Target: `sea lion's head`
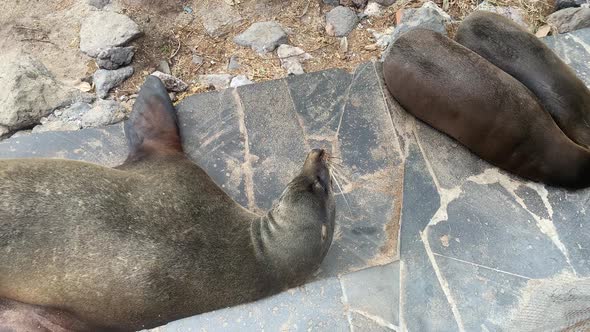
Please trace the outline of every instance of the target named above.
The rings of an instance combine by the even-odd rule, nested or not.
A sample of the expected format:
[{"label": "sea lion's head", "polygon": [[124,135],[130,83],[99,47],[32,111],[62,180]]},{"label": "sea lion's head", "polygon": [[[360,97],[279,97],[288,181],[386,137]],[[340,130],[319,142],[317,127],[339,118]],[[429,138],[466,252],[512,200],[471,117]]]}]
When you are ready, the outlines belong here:
[{"label": "sea lion's head", "polygon": [[335,222],[335,204],[332,186],[332,178],[329,166],[329,155],[324,149],[313,149],[308,155],[299,174],[289,183],[279,199],[265,217],[260,226],[260,250],[276,275],[289,281],[289,285],[295,285],[302,282],[317,269],[327,253],[332,241]]}]

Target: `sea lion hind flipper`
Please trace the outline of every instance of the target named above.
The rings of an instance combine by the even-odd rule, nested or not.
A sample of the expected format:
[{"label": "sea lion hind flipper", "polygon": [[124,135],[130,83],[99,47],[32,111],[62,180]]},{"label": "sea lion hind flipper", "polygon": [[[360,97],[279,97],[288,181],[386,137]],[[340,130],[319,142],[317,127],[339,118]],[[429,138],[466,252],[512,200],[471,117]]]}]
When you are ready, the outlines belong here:
[{"label": "sea lion hind flipper", "polygon": [[175,108],[174,108],[164,85],[157,77],[149,75],[141,88],[130,117],[125,124],[125,133],[128,141],[129,151],[128,161],[135,161],[152,155],[181,153],[183,152],[178,125],[178,121]]}]

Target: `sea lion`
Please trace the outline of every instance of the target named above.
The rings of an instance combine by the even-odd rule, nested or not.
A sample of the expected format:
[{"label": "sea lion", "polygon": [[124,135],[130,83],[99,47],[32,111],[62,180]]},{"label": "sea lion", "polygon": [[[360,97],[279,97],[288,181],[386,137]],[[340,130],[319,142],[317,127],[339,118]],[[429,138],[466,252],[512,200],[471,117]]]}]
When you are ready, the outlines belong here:
[{"label": "sea lion", "polygon": [[384,59],[383,72],[387,88],[401,106],[421,120],[456,139],[483,159],[504,169],[526,178],[551,184],[574,188],[590,186],[590,152],[572,141],[560,130],[551,117],[540,105],[533,94],[518,81],[477,54],[441,34],[423,29],[415,29],[398,38]]},{"label": "sea lion", "polygon": [[456,41],[489,61],[518,80],[534,93],[544,108],[553,118],[557,124],[570,139],[586,148],[590,148],[590,92],[583,81],[579,79],[571,68],[540,40],[509,19],[497,14],[481,11],[476,11],[468,16],[461,24],[456,35]]},{"label": "sea lion", "polygon": [[130,118],[124,126],[131,153],[121,166],[110,168],[78,161],[47,159],[17,159],[0,161],[0,298],[5,304],[0,307],[0,317],[9,310],[38,312],[46,307],[51,317],[61,316],[61,329],[82,324],[68,321],[72,317],[89,326],[88,331],[105,330],[128,331],[154,327],[176,319],[259,299],[302,283],[319,267],[331,244],[334,229],[335,207],[327,152],[316,148],[308,154],[301,171],[289,184],[271,210],[262,216],[250,212],[231,199],[201,168],[189,160],[183,152],[175,111],[161,81],[151,75],[141,89]]}]

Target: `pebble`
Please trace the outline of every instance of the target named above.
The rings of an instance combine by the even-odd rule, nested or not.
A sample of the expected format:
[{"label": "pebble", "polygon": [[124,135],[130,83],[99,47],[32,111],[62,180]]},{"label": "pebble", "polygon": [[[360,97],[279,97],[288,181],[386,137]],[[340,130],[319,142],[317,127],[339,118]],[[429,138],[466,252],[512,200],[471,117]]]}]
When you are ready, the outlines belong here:
[{"label": "pebble", "polygon": [[112,12],[95,11],[90,13],[81,23],[80,34],[80,47],[81,51],[92,57],[97,57],[102,50],[118,46],[123,46],[141,34],[141,31],[138,25],[128,17],[124,15]]},{"label": "pebble", "polygon": [[258,53],[265,53],[274,51],[279,45],[287,43],[287,35],[281,25],[273,21],[269,21],[267,22],[258,22],[253,24],[245,31],[237,36],[233,39],[235,43],[241,46],[250,47]]},{"label": "pebble", "polygon": [[133,67],[129,66],[114,70],[110,70],[100,69],[95,72],[93,76],[93,79],[98,97],[103,99],[107,97],[110,90],[115,87],[119,85],[132,75],[134,71]]},{"label": "pebble", "polygon": [[341,37],[346,36],[358,25],[359,19],[355,11],[347,7],[339,6],[331,10],[326,14],[326,33],[331,36]]},{"label": "pebble", "polygon": [[393,26],[386,29],[382,32],[379,32],[373,29],[368,28],[367,31],[370,32],[375,40],[375,44],[381,48],[381,49],[385,49],[390,43],[392,38],[392,34],[395,29],[395,27]]},{"label": "pebble", "polygon": [[333,6],[337,6],[341,3],[340,2],[339,0],[323,0],[323,3],[329,5]]},{"label": "pebble", "polygon": [[237,70],[241,68],[241,65],[237,56],[234,55],[230,57],[228,65],[228,70]]},{"label": "pebble", "polygon": [[370,1],[367,5],[364,11],[364,15],[371,17],[378,17],[383,15],[383,6],[379,4],[376,2]]},{"label": "pebble", "polygon": [[92,127],[98,127],[107,125],[119,122],[123,120],[125,116],[124,108],[119,102],[112,100],[98,100],[89,111],[84,114],[81,119],[81,124],[83,128]]},{"label": "pebble", "polygon": [[388,7],[394,4],[397,0],[372,0],[375,2],[381,5],[381,6]]},{"label": "pebble", "polygon": [[110,0],[87,0],[87,3],[92,6],[99,9],[103,9],[106,5],[110,3]]},{"label": "pebble", "polygon": [[206,1],[201,1],[197,2],[198,6],[197,11],[203,25],[207,34],[211,37],[217,38],[225,35],[235,27],[243,22],[243,19],[237,10],[237,9],[222,0],[210,0]]},{"label": "pebble", "polygon": [[198,65],[202,65],[204,62],[204,58],[196,54],[193,54],[192,59],[192,63],[198,66]]},{"label": "pebble", "polygon": [[304,73],[302,63],[312,58],[312,56],[307,53],[301,48],[285,44],[282,45],[277,48],[277,54],[280,59],[281,64],[283,68],[287,70],[288,75],[299,75]]},{"label": "pebble", "polygon": [[213,86],[216,90],[225,89],[230,86],[230,82],[233,76],[229,74],[209,74],[205,75],[199,75],[197,78],[197,82],[208,86]]},{"label": "pebble", "polygon": [[477,6],[477,10],[487,11],[499,14],[508,18],[512,20],[530,31],[529,27],[524,18],[524,13],[521,9],[517,7],[497,6],[492,4],[487,1],[484,1]]},{"label": "pebble", "polygon": [[131,46],[126,47],[114,47],[102,50],[101,50],[97,56],[97,64],[99,68],[104,69],[113,70],[130,64],[135,53],[135,47]]},{"label": "pebble", "polygon": [[547,22],[553,29],[559,33],[565,33],[584,28],[590,27],[590,8],[585,8],[582,7],[578,8],[568,8],[557,11],[547,17]]},{"label": "pebble", "polygon": [[238,75],[231,79],[230,87],[237,87],[245,85],[253,84],[254,82],[250,80],[244,75]]},{"label": "pebble", "polygon": [[9,132],[9,131],[8,127],[7,127],[0,125],[0,137],[2,137],[8,134]]},{"label": "pebble", "polygon": [[174,76],[158,71],[155,72],[151,74],[151,75],[159,78],[163,83],[168,91],[176,92],[180,92],[185,91],[188,87],[188,86],[185,82]]},{"label": "pebble", "polygon": [[343,6],[361,8],[365,8],[366,5],[368,0],[340,0],[340,5]]},{"label": "pebble", "polygon": [[164,60],[161,60],[159,64],[157,70],[158,71],[168,75],[171,75],[171,70],[168,61]]}]

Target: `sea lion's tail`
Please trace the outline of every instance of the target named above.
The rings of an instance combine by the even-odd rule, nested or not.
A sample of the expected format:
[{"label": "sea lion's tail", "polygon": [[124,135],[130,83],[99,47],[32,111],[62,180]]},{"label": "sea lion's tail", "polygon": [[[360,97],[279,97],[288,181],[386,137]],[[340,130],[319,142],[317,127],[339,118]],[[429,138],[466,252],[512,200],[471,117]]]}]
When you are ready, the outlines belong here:
[{"label": "sea lion's tail", "polygon": [[125,133],[128,140],[129,150],[129,155],[127,161],[136,161],[152,155],[163,155],[183,153],[176,112],[171,100],[163,83],[157,77],[149,75],[141,88],[137,99],[133,107],[132,114],[125,124]]}]

